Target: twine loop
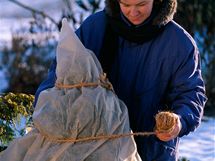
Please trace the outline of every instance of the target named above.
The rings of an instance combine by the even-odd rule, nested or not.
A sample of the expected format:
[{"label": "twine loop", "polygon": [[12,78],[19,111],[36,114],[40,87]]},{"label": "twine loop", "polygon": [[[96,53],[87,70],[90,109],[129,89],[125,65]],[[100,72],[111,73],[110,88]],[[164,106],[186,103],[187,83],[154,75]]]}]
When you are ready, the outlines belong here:
[{"label": "twine loop", "polygon": [[164,112],[160,112],[155,116],[156,124],[156,131],[163,133],[162,132],[168,133],[174,130],[174,129],[176,125],[178,120],[177,120],[178,118],[174,113],[166,111],[162,111]]},{"label": "twine loop", "polygon": [[102,73],[104,74],[101,74],[98,80],[98,82],[85,82],[81,81],[80,83],[71,85],[67,84],[55,83],[55,87],[60,88],[58,89],[69,88],[74,88],[89,87],[96,87],[100,85],[101,86],[104,88],[105,88],[112,91],[113,93],[114,91],[113,87],[112,85],[107,78],[106,73]]}]

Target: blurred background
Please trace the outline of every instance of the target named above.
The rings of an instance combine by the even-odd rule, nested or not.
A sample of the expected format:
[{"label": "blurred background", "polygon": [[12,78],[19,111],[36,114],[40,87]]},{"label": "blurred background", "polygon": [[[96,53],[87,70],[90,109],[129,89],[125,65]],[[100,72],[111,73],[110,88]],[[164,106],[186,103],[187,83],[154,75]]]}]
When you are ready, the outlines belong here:
[{"label": "blurred background", "polygon": [[[61,19],[66,16],[75,31],[86,17],[95,12],[103,9],[105,0],[36,0],[32,1],[28,0],[0,0],[0,94],[0,143],[1,149],[4,149],[10,141],[17,137],[24,135],[31,123],[31,120],[33,96],[38,86],[46,76],[51,61],[55,55],[55,51],[57,42]],[[206,84],[206,88],[208,99],[205,109],[203,122],[199,129],[194,133],[181,140],[180,151],[181,158],[185,157],[191,161],[206,161],[215,160],[215,69],[215,21],[214,17],[215,13],[215,0],[178,0],[178,9],[176,14],[174,20],[184,27],[194,38],[200,50],[202,67],[202,73]],[[196,145],[199,149],[192,150]]]}]

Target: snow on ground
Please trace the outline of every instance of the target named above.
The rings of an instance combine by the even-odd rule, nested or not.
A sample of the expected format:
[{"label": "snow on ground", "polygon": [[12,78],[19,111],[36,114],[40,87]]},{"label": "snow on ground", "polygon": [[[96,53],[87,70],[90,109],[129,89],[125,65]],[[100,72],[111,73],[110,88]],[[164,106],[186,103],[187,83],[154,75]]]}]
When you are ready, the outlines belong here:
[{"label": "snow on ground", "polygon": [[181,141],[179,145],[179,156],[181,156],[185,157],[191,161],[215,161],[215,118],[204,117],[204,118],[199,128],[194,132],[189,134],[189,135],[182,138]]}]

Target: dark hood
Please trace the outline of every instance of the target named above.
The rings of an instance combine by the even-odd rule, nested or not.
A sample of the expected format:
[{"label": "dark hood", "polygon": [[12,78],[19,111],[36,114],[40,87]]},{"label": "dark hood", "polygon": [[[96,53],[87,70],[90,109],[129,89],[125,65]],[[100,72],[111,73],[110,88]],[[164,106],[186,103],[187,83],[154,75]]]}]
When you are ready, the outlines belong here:
[{"label": "dark hood", "polygon": [[[157,13],[153,20],[153,24],[156,25],[164,25],[166,24],[173,19],[173,17],[176,11],[177,5],[177,0],[154,0],[154,4],[153,9],[156,8],[157,8]],[[120,12],[120,9],[118,0],[105,0],[105,10],[108,15],[112,17],[118,16]]]}]

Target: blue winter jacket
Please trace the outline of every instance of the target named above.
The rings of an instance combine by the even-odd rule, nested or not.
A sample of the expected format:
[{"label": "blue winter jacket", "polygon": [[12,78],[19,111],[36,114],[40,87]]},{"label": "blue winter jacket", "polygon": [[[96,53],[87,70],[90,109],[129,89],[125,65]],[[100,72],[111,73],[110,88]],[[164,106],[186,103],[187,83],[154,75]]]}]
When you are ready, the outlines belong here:
[{"label": "blue winter jacket", "polygon": [[[156,39],[140,44],[130,42],[120,37],[118,53],[115,63],[113,65],[113,69],[117,69],[112,72],[113,79],[112,83],[119,98],[124,101],[128,109],[131,128],[135,132],[150,132],[154,130],[155,124],[155,116],[159,111],[168,110],[172,111],[180,116],[182,127],[179,137],[186,135],[190,132],[195,130],[199,126],[203,112],[203,108],[206,100],[205,89],[201,74],[199,52],[194,41],[188,33],[174,21],[170,21],[166,26],[164,30]],[[155,136],[147,137],[135,137],[139,153],[141,156],[142,160],[150,161],[154,160],[159,161],[175,161],[177,157],[179,138],[166,142],[161,141]],[[93,51],[98,57],[102,44],[104,35],[106,19],[103,10],[87,18],[76,32],[85,47]],[[39,87],[36,94],[36,100],[41,91],[54,86],[56,76],[55,75],[56,61],[54,61],[49,71],[48,77]]]}]

